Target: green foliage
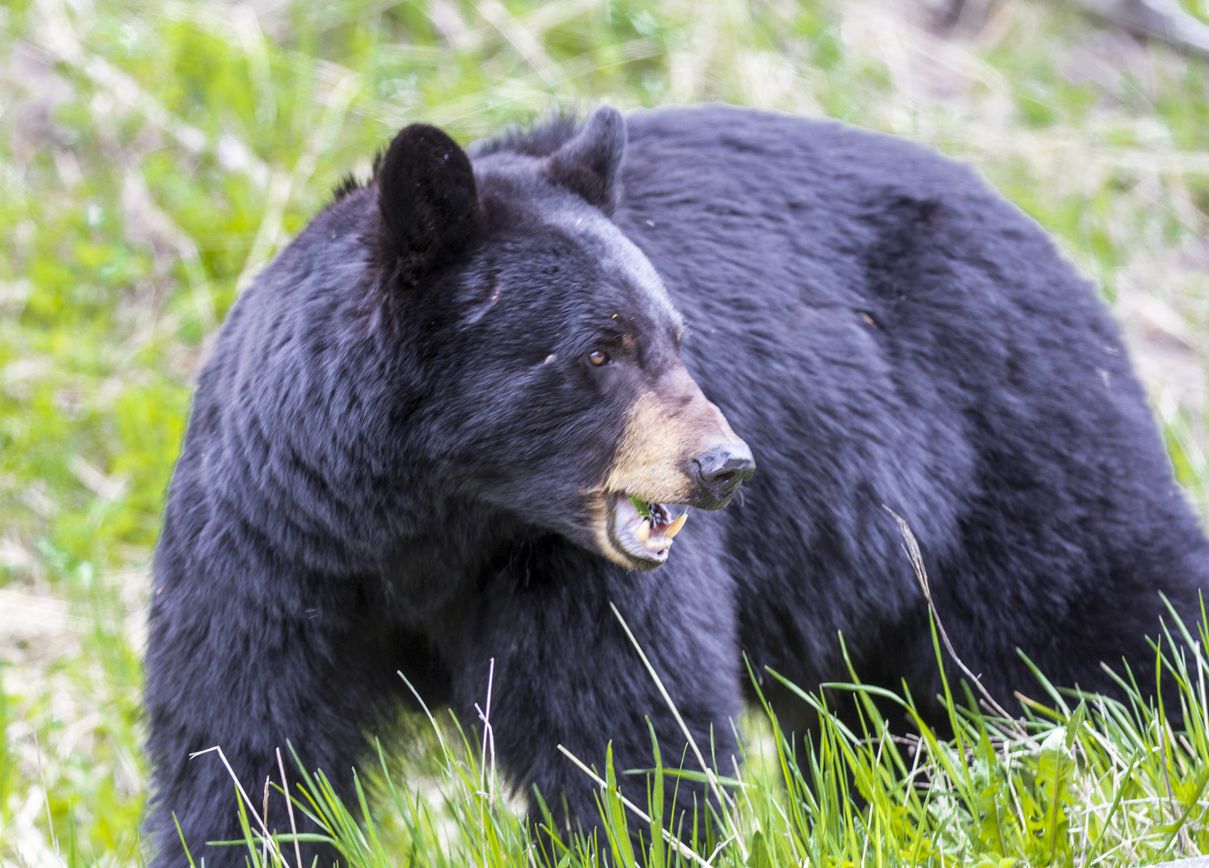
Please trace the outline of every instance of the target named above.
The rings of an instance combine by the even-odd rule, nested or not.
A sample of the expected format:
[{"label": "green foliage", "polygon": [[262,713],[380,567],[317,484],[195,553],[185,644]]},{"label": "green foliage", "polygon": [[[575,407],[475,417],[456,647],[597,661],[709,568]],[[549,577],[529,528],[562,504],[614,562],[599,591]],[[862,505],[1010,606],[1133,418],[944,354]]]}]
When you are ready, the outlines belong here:
[{"label": "green foliage", "polygon": [[[1186,732],[1174,730],[1163,709],[1147,703],[1131,688],[1123,702],[1056,689],[1042,678],[1038,682],[1045,701],[1028,700],[1021,718],[988,713],[971,695],[951,703],[956,737],[945,737],[923,722],[912,699],[853,680],[806,691],[766,672],[817,713],[817,728],[804,744],[787,740],[753,676],[763,715],[747,721],[750,734],[741,778],[723,776],[731,807],[708,823],[668,815],[661,784],[670,775],[702,781],[701,770],[668,769],[653,737],[651,769],[618,770],[608,747],[600,773],[585,771],[584,786],[598,785],[599,830],[591,837],[566,833],[548,817],[537,833],[528,831],[496,779],[489,741],[472,742],[455,719],[430,719],[441,763],[434,780],[417,782],[380,752],[380,787],[391,794],[375,814],[359,783],[355,805],[338,800],[323,777],[296,770],[293,784],[274,788],[276,819],[280,825],[287,792],[297,810],[317,819],[324,831],[318,838],[334,843],[352,868],[382,868],[393,865],[596,865],[606,854],[610,864],[660,866],[701,865],[738,866],[899,864],[1001,868],[1028,865],[1145,864],[1209,848],[1206,676],[1209,666],[1204,650],[1209,634],[1203,621],[1192,635],[1179,622],[1155,648],[1161,678],[1177,682]],[[236,846],[271,855],[264,865],[293,865],[290,828],[266,824],[273,842],[266,847],[259,823],[251,823]],[[948,660],[936,639],[937,658],[943,681]]]},{"label": "green foliage", "polygon": [[17,780],[16,776],[15,759],[9,743],[8,730],[10,724],[9,701],[4,688],[4,667],[0,664],[0,830],[7,828],[11,821],[11,803],[16,793]]},{"label": "green foliage", "polygon": [[[1204,401],[1209,326],[1209,107],[1205,64],[1115,40],[1059,4],[1014,0],[977,36],[938,37],[903,18],[904,4],[689,2],[428,0],[368,8],[363,2],[236,4],[17,0],[0,10],[0,490],[0,862],[135,863],[146,772],[139,748],[139,657],[150,551],[186,416],[192,376],[238,292],[322,203],[346,171],[367,172],[372,155],[402,123],[425,118],[466,141],[551,108],[606,100],[623,108],[717,99],[839,119],[915,138],[976,164],[1009,197],[1050,230],[1121,314],[1161,417],[1177,475],[1209,516],[1209,410]],[[1126,861],[1193,849],[1201,839],[1206,734],[1169,737],[1149,710],[1087,702],[1081,721],[1053,697],[1020,734],[971,713],[959,689],[951,697],[955,741],[921,729],[913,753],[886,733],[882,705],[910,718],[911,701],[853,685],[803,697],[825,710],[840,694],[861,708],[859,733],[826,722],[809,745],[789,745],[776,731],[748,743],[750,776],[735,799],[744,842],[719,854],[722,864],[902,862]],[[396,864],[400,845],[416,864],[502,863],[534,844],[457,728],[422,761],[398,766],[385,751],[371,782],[388,796],[341,810],[314,777],[299,808],[316,812],[362,864]],[[567,864],[630,856],[622,824],[642,831],[654,865],[686,858],[657,832],[669,806],[653,801],[649,823],[618,806],[616,790],[643,804],[662,787],[606,767],[602,802],[612,834],[593,841],[552,841],[541,861]],[[700,817],[671,832],[712,849]],[[376,818],[365,805],[388,804]]]}]

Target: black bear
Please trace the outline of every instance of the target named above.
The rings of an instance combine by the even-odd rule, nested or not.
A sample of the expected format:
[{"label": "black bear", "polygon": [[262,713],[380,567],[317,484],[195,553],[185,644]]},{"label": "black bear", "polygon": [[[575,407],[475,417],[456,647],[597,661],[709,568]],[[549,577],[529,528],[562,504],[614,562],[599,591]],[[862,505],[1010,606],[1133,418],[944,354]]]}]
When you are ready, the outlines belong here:
[{"label": "black bear", "polygon": [[[717,106],[559,119],[462,149],[439,129],[415,124],[398,133],[365,185],[349,183],[237,301],[201,374],[157,549],[146,673],[155,865],[180,861],[174,814],[192,853],[212,866],[241,862],[241,851],[204,843],[236,836],[236,796],[221,764],[187,755],[220,744],[247,791],[258,794],[287,741],[346,792],[369,735],[389,726],[407,694],[401,670],[430,704],[450,704],[470,722],[495,664],[491,719],[497,755],[515,784],[591,825],[595,786],[556,751],[556,744],[597,763],[611,739],[619,768],[650,766],[648,716],[666,756],[679,756],[685,740],[608,606],[618,606],[696,737],[725,762],[735,749],[731,723],[750,691],[742,655],[807,687],[848,676],[836,635],[842,633],[863,679],[910,689],[924,703],[939,691],[925,605],[891,509],[911,525],[928,569],[935,603],[960,655],[998,698],[1034,686],[1018,647],[1057,683],[1110,690],[1099,662],[1151,661],[1145,637],[1158,633],[1163,595],[1190,617],[1209,578],[1209,543],[1178,487],[1119,335],[1104,307],[1039,229],[965,169],[913,144],[835,124]],[[810,721],[787,700],[780,716],[793,727]]]}]

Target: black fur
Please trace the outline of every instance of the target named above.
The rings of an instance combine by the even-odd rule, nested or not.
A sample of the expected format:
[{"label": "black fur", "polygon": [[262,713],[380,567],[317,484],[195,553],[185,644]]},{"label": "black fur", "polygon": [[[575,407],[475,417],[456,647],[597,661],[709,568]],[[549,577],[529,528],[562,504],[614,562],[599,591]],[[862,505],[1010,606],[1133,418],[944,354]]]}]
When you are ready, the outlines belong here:
[{"label": "black fur", "polygon": [[495,153],[506,152],[530,156],[549,156],[580,132],[583,125],[582,120],[574,110],[564,108],[554,111],[538,123],[530,126],[514,125],[488,138],[475,142],[468,146],[467,152],[473,159],[478,160]]},{"label": "black fur", "polygon": [[333,201],[337,201],[353,192],[366,186],[366,182],[358,178],[354,173],[350,172],[341,177],[341,178],[333,188],[332,193],[332,197]]},{"label": "black fur", "polygon": [[620,192],[617,181],[623,160],[626,142],[625,122],[619,113],[611,109],[602,109],[592,116],[579,134],[562,145],[552,154],[548,162],[548,173],[553,180],[579,194],[587,201],[611,215],[615,208]]},{"label": "black fur", "polygon": [[378,188],[380,216],[388,260],[397,259],[398,268],[413,278],[425,275],[445,264],[467,244],[477,229],[478,205],[473,171],[467,154],[446,134],[433,126],[414,124],[402,130],[392,142],[375,173]]},{"label": "black fur", "polygon": [[[235,835],[235,790],[212,756],[188,762],[187,753],[220,743],[248,791],[257,795],[287,739],[347,793],[351,769],[406,696],[401,669],[432,704],[450,703],[468,723],[485,697],[489,660],[496,661],[491,711],[496,751],[512,779],[591,823],[594,786],[555,751],[558,744],[597,764],[611,738],[620,767],[649,766],[648,715],[667,757],[680,757],[685,742],[607,607],[616,602],[693,730],[725,764],[734,747],[730,721],[744,702],[741,652],[805,686],[847,677],[836,636],[843,633],[862,677],[895,688],[903,678],[931,715],[938,686],[923,602],[888,507],[908,519],[921,545],[939,610],[962,658],[1003,702],[1034,685],[1014,650],[1021,647],[1055,682],[1110,690],[1099,661],[1151,669],[1144,637],[1158,631],[1162,591],[1189,617],[1209,579],[1209,544],[1181,494],[1114,323],[1041,231],[965,169],[911,144],[829,123],[714,107],[630,114],[624,162],[609,114],[589,122],[586,143],[566,123],[472,148],[473,163],[438,130],[411,126],[392,145],[371,187],[348,190],[313,221],[238,301],[201,376],[156,558],[146,689],[155,788],[149,822],[161,865],[178,864],[174,811],[192,848],[212,866],[241,863],[240,851],[203,848],[203,841]],[[583,494],[606,472],[635,391],[678,357],[755,452],[760,471],[729,510],[693,514],[668,563],[653,574],[628,573],[596,554]],[[582,359],[597,346],[615,348],[617,362],[596,370]],[[786,723],[809,726],[800,705],[774,694]],[[576,192],[607,208],[620,190],[611,223]],[[681,785],[681,808],[697,793]]]}]

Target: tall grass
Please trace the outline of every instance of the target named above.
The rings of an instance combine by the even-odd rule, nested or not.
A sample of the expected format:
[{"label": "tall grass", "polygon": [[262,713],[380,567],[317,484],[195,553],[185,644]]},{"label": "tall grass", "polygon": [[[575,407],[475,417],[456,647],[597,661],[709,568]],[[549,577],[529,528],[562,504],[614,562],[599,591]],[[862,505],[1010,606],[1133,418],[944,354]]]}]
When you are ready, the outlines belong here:
[{"label": "tall grass", "polygon": [[598,788],[598,826],[590,833],[566,831],[538,807],[533,828],[499,779],[487,742],[469,733],[452,717],[428,717],[435,742],[437,798],[380,750],[372,786],[358,781],[355,802],[338,800],[324,777],[300,770],[273,783],[273,822],[246,819],[258,806],[245,802],[245,848],[253,865],[296,865],[284,797],[288,791],[296,812],[312,817],[349,866],[440,865],[597,865],[721,865],[1138,865],[1199,853],[1209,846],[1209,722],[1206,686],[1208,630],[1202,621],[1191,629],[1174,617],[1155,646],[1154,664],[1163,681],[1176,681],[1179,709],[1163,708],[1141,694],[1127,671],[1120,674],[1123,699],[1060,690],[1038,673],[1035,698],[1017,697],[1011,717],[990,710],[964,680],[950,679],[952,666],[933,618],[933,644],[949,711],[948,730],[940,732],[926,724],[911,696],[852,680],[807,690],[766,672],[817,714],[817,728],[798,742],[784,734],[774,710],[760,697],[760,712],[746,721],[742,763],[708,768],[728,789],[723,817],[714,803],[711,817],[668,817],[662,795],[665,778],[704,778],[692,759],[669,767],[653,737],[650,769],[615,769],[609,756],[567,759],[583,769],[583,786]]}]

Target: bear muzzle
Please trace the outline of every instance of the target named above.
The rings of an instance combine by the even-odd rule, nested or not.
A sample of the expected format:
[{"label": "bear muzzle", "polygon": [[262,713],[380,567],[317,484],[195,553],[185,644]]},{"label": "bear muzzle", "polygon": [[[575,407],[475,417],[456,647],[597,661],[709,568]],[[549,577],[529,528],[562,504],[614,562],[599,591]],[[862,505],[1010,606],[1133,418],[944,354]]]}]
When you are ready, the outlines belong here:
[{"label": "bear muzzle", "polygon": [[689,475],[697,487],[697,495],[693,505],[708,509],[718,509],[725,505],[743,483],[754,475],[756,467],[750,448],[740,439],[711,448],[692,460]]}]

